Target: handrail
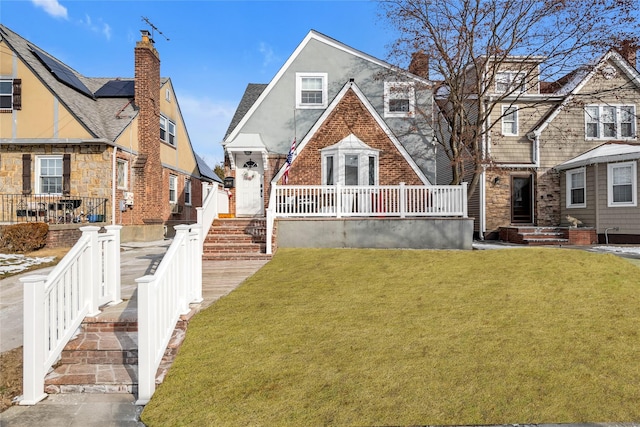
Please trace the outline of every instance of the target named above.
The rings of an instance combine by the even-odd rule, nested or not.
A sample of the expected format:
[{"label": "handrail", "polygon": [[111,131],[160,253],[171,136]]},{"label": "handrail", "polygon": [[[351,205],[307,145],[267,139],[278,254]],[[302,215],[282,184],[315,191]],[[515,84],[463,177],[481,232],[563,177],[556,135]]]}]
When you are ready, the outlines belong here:
[{"label": "handrail", "polygon": [[202,301],[201,293],[202,283],[201,225],[175,225],[176,234],[172,243],[154,275],[149,275],[136,279],[138,286],[138,398],[136,404],[144,405],[150,400],[155,390],[155,375],[180,315],[189,313],[189,304]]},{"label": "handrail", "polygon": [[19,405],[34,405],[45,397],[44,388],[44,379],[48,370],[58,358],[86,316],[98,314],[100,306],[107,303],[120,301],[120,225],[106,227],[106,233],[98,234],[100,227],[94,226],[81,227],[82,235],[76,244],[48,275],[32,275],[20,279],[24,286],[23,389],[23,398]]}]

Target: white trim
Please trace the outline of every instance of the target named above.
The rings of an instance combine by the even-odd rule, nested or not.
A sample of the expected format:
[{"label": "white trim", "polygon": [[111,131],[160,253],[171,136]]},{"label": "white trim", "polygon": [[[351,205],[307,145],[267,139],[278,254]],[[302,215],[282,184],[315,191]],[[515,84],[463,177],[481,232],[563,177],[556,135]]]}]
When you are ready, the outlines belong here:
[{"label": "white trim", "polygon": [[[413,117],[415,113],[415,86],[413,82],[406,82],[392,81],[394,82],[384,81],[384,118],[402,118]],[[390,99],[408,99],[408,111],[390,111]],[[393,96],[395,89],[400,89],[399,92],[403,92],[407,94],[407,98],[397,96]]]},{"label": "white trim", "polygon": [[[185,205],[190,207],[193,203],[192,181],[190,177],[185,177],[184,186],[184,193]],[[187,202],[187,195],[189,195],[189,199]]]},{"label": "white trim", "polygon": [[[169,176],[169,203],[172,204],[177,204],[178,200],[177,175],[171,174]],[[171,191],[173,190],[173,198],[171,197],[172,195]]]},{"label": "white trim", "polygon": [[[516,105],[501,105],[501,132],[503,136],[519,136],[519,129],[518,106]],[[515,125],[515,132],[505,132],[505,124],[510,124],[513,123],[512,130]],[[512,114],[514,115],[514,120],[509,122],[505,121],[506,117]],[[507,112],[512,109],[513,111],[510,113]]]},{"label": "white trim", "polygon": [[[586,170],[585,166],[580,168],[567,171],[565,175],[566,201],[566,206],[568,209],[579,208],[587,208],[586,191]],[[581,173],[583,177],[582,189],[583,191],[583,203],[572,203],[572,190],[574,189],[572,180],[572,176]]]},{"label": "white trim", "polygon": [[[637,207],[637,162],[633,162],[615,163],[609,163],[607,166],[607,195],[608,207]],[[631,182],[630,182],[632,189],[631,193],[632,199],[630,202],[613,202],[613,173],[614,169],[628,167],[631,166]]]},{"label": "white trim", "polygon": [[[587,104],[584,108],[584,124],[585,140],[633,140],[637,139],[636,106],[633,104]],[[615,108],[615,117],[616,135],[612,136],[604,136],[603,108]],[[626,107],[631,107],[633,110],[631,114],[632,118],[632,127],[630,136],[621,136],[621,123],[622,109]],[[588,136],[587,127],[588,123],[598,123],[597,136]],[[597,120],[593,121],[587,121],[591,116],[587,111],[588,108],[597,108],[598,110]]]},{"label": "white trim", "polygon": [[[258,98],[225,140],[224,146],[227,141],[232,141],[238,134],[253,114],[260,106],[287,71],[300,54],[312,40],[320,42],[361,59],[365,60],[392,71],[396,71],[399,69],[390,64],[341,43],[313,30],[311,30],[280,69]],[[430,87],[432,86],[429,80],[420,77],[403,70],[404,74],[411,77],[415,81],[428,85]]]},{"label": "white trim", "polygon": [[[47,194],[58,195],[62,194],[62,192],[64,186],[64,166],[63,155],[36,155],[35,158],[36,161],[35,170],[34,184],[35,194]],[[61,183],[60,187],[62,191],[58,193],[43,193],[41,186],[41,161],[47,159],[60,160],[60,175]],[[59,175],[47,175],[56,177]]]},{"label": "white trim", "polygon": [[[296,85],[295,89],[296,103],[296,108],[301,109],[324,109],[328,104],[328,73],[324,72],[296,72]],[[318,78],[322,79],[321,90],[322,94],[321,95],[322,99],[320,103],[304,103],[302,99],[302,94],[303,90],[302,85],[303,79],[316,79]]]},{"label": "white trim", "polygon": [[[129,170],[128,165],[129,162],[127,160],[118,158],[117,160],[116,158],[116,183],[117,189],[126,190],[128,189],[128,174]],[[118,169],[121,164],[123,165],[124,175],[123,174],[124,185],[119,185],[119,182]]]}]

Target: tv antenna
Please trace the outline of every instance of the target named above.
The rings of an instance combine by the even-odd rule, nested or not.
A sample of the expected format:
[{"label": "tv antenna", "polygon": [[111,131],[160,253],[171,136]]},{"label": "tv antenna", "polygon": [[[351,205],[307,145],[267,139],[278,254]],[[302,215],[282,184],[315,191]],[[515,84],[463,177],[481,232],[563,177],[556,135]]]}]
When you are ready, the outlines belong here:
[{"label": "tv antenna", "polygon": [[154,32],[154,31],[159,32],[157,33],[161,35],[167,40],[165,41],[170,41],[170,39],[163,34],[154,24],[150,22],[150,20],[146,17],[142,16],[142,21],[146,22],[152,29],[152,38],[153,40]]}]

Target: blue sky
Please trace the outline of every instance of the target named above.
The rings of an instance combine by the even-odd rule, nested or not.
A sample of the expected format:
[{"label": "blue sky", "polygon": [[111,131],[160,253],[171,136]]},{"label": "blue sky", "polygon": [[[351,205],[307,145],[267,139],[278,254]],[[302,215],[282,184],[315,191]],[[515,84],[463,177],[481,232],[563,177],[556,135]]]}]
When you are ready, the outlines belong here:
[{"label": "blue sky", "polygon": [[203,0],[184,1],[66,0],[1,0],[0,5],[0,22],[84,75],[90,77],[134,77],[133,49],[142,29],[151,29],[141,18],[146,17],[163,35],[156,31],[154,36],[161,59],[161,74],[173,82],[194,149],[212,166],[224,159],[220,143],[248,83],[268,83],[309,31],[313,29],[378,58],[386,59],[388,45],[393,41],[391,30],[379,15],[379,6],[371,0],[277,1],[225,1]]}]

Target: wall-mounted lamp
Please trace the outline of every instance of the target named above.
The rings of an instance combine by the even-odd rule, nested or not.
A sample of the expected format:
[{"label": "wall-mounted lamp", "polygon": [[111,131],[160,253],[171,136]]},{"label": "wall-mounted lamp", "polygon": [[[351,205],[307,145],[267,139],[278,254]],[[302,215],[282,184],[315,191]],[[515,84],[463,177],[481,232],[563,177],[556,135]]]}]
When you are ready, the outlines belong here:
[{"label": "wall-mounted lamp", "polygon": [[495,176],[493,180],[493,184],[495,185],[499,184],[501,180],[500,176]]},{"label": "wall-mounted lamp", "polygon": [[252,151],[244,151],[244,154],[248,156],[252,154]]}]

